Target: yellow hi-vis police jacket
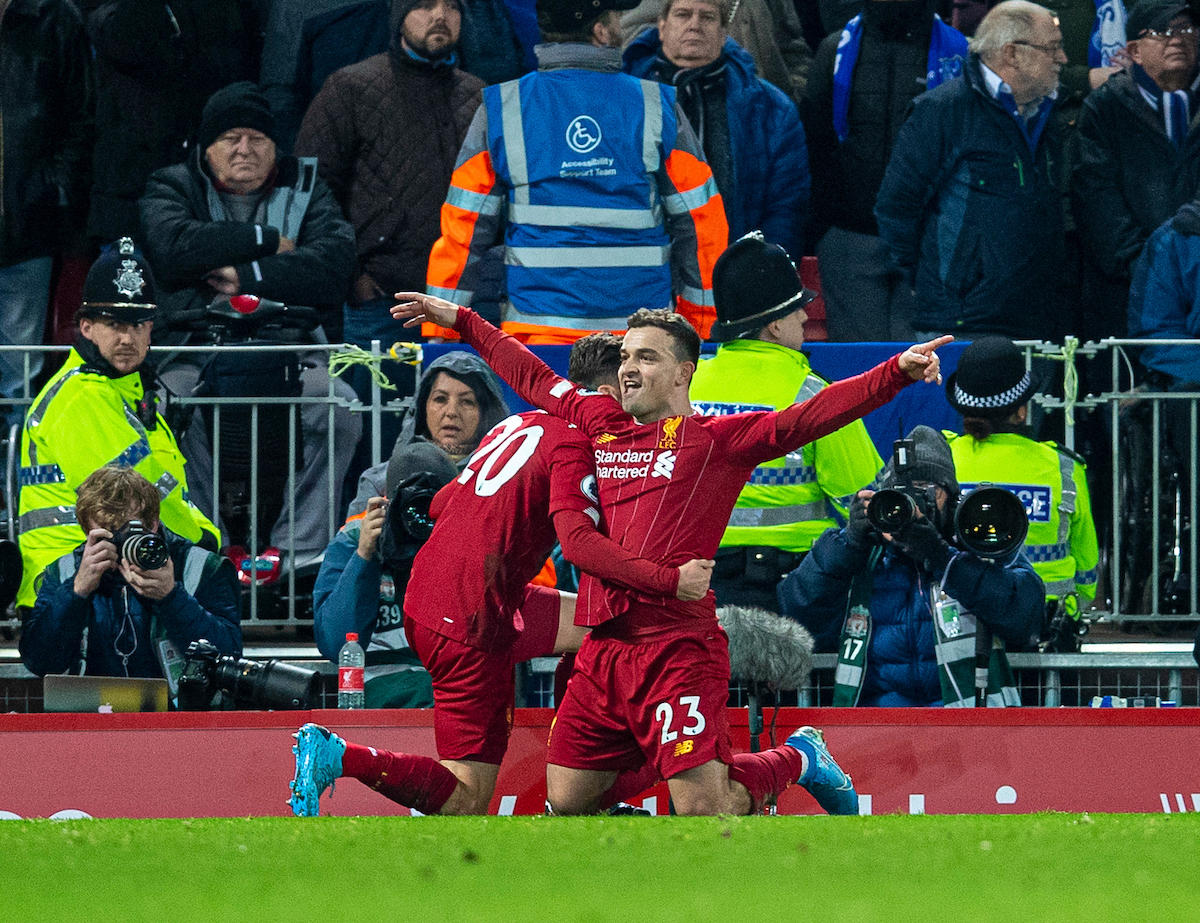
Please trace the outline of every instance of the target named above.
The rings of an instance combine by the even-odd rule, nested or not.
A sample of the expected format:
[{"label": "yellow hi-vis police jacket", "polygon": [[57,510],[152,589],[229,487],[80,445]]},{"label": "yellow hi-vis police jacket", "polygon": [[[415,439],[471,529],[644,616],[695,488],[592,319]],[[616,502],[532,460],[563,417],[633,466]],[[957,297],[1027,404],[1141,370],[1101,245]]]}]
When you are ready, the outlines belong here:
[{"label": "yellow hi-vis police jacket", "polygon": [[1044,582],[1047,598],[1059,598],[1075,592],[1090,601],[1095,595],[1099,554],[1095,527],[1091,512],[1085,465],[1076,454],[1051,442],[1038,442],[1018,434],[994,434],[982,441],[971,436],[946,433],[963,493],[985,482],[1009,489],[1022,500],[1030,520],[1025,547],[1026,556]]},{"label": "yellow hi-vis police jacket", "polygon": [[86,537],[75,516],[76,489],[92,472],[105,465],[132,467],[158,488],[161,496],[160,520],[167,529],[197,544],[206,533],[219,544],[219,531],[188,499],[184,460],[174,437],[161,414],[152,430],[143,426],[135,410],[144,393],[141,378],[137,371],[116,379],[83,369],[83,358],[73,348],[65,364],[38,394],[25,420],[19,476],[19,541],[24,571],[16,604],[30,607],[36,598],[35,581],[48,564],[77,547]]},{"label": "yellow hi-vis police jacket", "polygon": [[[834,515],[845,521],[847,504],[857,490],[870,486],[879,473],[883,463],[860,419],[785,456],[759,466],[739,496],[720,546],[769,546],[792,552],[806,552],[824,531],[836,525]],[[692,404],[698,413],[713,415],[779,409],[811,398],[828,384],[813,372],[807,358],[799,351],[777,344],[754,340],[736,340],[721,346],[714,358],[701,362],[691,384]]]}]

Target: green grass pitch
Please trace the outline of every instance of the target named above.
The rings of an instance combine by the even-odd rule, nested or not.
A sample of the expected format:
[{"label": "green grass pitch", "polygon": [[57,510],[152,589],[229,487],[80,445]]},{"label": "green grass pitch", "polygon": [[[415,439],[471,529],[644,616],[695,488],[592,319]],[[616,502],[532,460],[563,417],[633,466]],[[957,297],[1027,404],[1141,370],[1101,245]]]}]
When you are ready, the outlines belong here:
[{"label": "green grass pitch", "polygon": [[371,818],[23,821],[0,822],[0,921],[135,921],[252,921],[256,923],[479,920],[484,921],[812,921],[822,923],[873,921],[1144,921],[1200,919],[1200,815],[939,816],[684,818]]}]

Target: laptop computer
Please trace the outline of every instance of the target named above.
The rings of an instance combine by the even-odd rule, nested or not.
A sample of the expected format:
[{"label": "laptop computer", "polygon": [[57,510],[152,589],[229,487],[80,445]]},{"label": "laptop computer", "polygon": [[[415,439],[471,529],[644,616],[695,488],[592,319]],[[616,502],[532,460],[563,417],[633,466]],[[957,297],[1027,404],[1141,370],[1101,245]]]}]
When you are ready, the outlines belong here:
[{"label": "laptop computer", "polygon": [[168,684],[165,679],[112,677],[85,675],[51,675],[43,677],[43,703],[45,712],[166,712],[168,707]]}]

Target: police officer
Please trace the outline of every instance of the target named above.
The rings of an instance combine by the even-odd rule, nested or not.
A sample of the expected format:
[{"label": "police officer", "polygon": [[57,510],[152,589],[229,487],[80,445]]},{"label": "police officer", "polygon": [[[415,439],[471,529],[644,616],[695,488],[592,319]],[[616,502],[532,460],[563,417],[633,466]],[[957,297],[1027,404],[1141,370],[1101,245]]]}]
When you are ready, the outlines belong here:
[{"label": "police officer", "polygon": [[79,546],[86,537],[75,516],[76,490],[94,470],[106,465],[134,468],[158,489],[161,496],[160,517],[163,525],[178,536],[215,552],[219,545],[218,529],[189,501],[183,456],[172,433],[158,410],[154,368],[147,360],[153,322],[157,312],[155,284],[149,266],[136,251],[131,238],[124,238],[94,263],[85,279],[82,304],[75,316],[80,330],[63,367],[50,379],[34,401],[25,420],[19,476],[19,541],[24,569],[17,605],[32,606],[35,596],[34,579],[52,562]]},{"label": "police officer", "polygon": [[[786,456],[758,467],[737,501],[718,551],[712,581],[718,604],[746,604],[777,610],[776,584],[793,569],[823,531],[844,523],[849,498],[875,480],[883,465],[861,419]],[[719,258],[714,269],[714,291],[717,319],[710,338],[722,344],[714,358],[701,363],[690,386],[693,405],[703,414],[730,414],[753,410],[776,409],[811,398],[828,384],[811,370],[808,358],[800,351],[804,341],[805,306],[815,295],[800,286],[795,266],[786,251],[754,232],[733,243]]]},{"label": "police officer", "polygon": [[[711,271],[729,236],[723,205],[698,141],[675,101],[675,88],[621,73],[620,10],[637,6],[637,0],[537,0],[542,43],[537,46],[538,71],[516,80],[488,87],[463,144],[441,214],[442,237],[432,246],[426,292],[468,306],[485,280],[487,250],[504,243],[506,298],[502,305],[502,329],[530,343],[571,343],[590,332],[624,330],[626,318],[638,307],[675,307],[705,336],[713,321]],[[423,333],[458,338],[453,332],[426,323]]]},{"label": "police officer", "polygon": [[1009,489],[1024,501],[1029,520],[1025,554],[1045,584],[1049,622],[1042,641],[1046,650],[1075,650],[1086,627],[1079,619],[1081,611],[1090,608],[1096,589],[1099,554],[1084,461],[1075,452],[1051,442],[1037,442],[1027,435],[1028,400],[1037,388],[1020,350],[1007,338],[992,336],[977,338],[962,353],[956,372],[948,378],[946,388],[948,402],[963,415],[965,435],[947,434],[963,492],[985,481]]}]

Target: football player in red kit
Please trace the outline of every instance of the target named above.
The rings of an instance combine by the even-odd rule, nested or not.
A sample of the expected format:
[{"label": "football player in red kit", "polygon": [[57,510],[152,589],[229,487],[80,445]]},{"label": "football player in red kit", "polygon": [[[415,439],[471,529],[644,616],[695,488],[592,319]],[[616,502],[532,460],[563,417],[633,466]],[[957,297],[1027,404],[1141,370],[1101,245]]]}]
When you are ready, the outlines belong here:
[{"label": "football player in red kit", "polygon": [[[699,358],[700,337],[684,318],[669,311],[642,310],[630,317],[623,343],[619,399],[583,390],[556,375],[532,353],[467,309],[421,293],[399,293],[392,314],[412,325],[424,320],[455,329],[522,398],[571,422],[591,438],[602,509],[609,536],[629,551],[661,564],[713,557],[737,497],[755,467],[833,431],[886,403],[914,380],[940,381],[937,348],[953,339],[946,336],[914,347],[861,375],[834,384],[803,403],[780,410],[711,417],[693,415],[687,389]],[[797,780],[830,813],[857,814],[857,796],[849,778],[829,755],[818,730],[802,727],[783,746],[759,753],[732,754],[726,712],[729,676],[728,640],[716,621],[713,597],[687,601],[624,587],[603,576],[581,585],[575,621],[592,629],[582,643],[568,689],[552,730],[547,770],[548,804],[555,813],[589,813],[610,800],[622,785],[665,777],[678,814],[748,814]]]},{"label": "football player in red kit", "polygon": [[[296,815],[319,814],[319,796],[338,776],[357,778],[396,802],[425,813],[474,814],[487,812],[508,740],[514,695],[514,664],[529,658],[576,650],[587,628],[575,624],[575,596],[528,583],[540,571],[557,538],[567,558],[583,569],[641,592],[695,601],[707,593],[712,560],[692,560],[678,567],[654,564],[635,555],[596,531],[600,518],[590,444],[584,435],[558,417],[538,411],[507,417],[486,435],[458,478],[440,491],[430,507],[437,524],[415,559],[404,599],[405,635],[430,674],[435,697],[435,739],[440,760],[349,744],[319,725],[307,724],[296,734],[296,771],[290,800]],[[572,371],[582,385],[615,393],[620,341],[608,333],[582,339],[572,351]]]}]

